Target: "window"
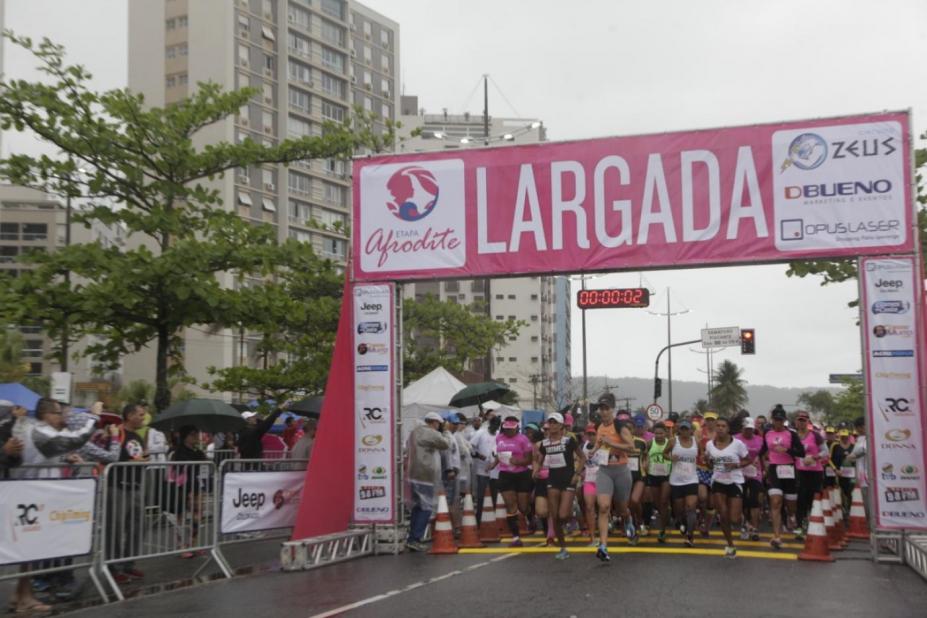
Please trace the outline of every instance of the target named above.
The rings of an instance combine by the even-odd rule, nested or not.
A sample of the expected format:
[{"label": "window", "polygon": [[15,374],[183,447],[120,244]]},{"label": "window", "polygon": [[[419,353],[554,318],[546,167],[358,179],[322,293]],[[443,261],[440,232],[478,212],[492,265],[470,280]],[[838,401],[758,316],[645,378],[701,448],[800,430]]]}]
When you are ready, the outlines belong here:
[{"label": "window", "polygon": [[445,292],[459,292],[459,281],[448,281],[444,283]]},{"label": "window", "polygon": [[368,87],[372,87],[372,74],[369,70],[365,70],[363,74],[363,81],[364,85]]},{"label": "window", "polygon": [[166,77],[165,82],[166,88],[171,88],[175,87],[176,83],[176,79],[175,76],[171,75]]},{"label": "window", "polygon": [[496,357],[495,361],[499,363],[504,362],[504,357]]},{"label": "window", "polygon": [[530,299],[533,301],[537,301],[538,299],[538,295],[536,294],[531,294]]},{"label": "window", "polygon": [[237,74],[238,80],[238,89],[250,87],[250,75],[244,72],[240,72]]},{"label": "window", "polygon": [[239,204],[250,207],[253,203],[250,195],[246,193],[238,193],[238,200]]},{"label": "window", "polygon": [[263,210],[270,212],[276,212],[276,206],[274,202],[271,198],[264,197],[262,200],[262,204]]},{"label": "window", "polygon": [[304,57],[311,57],[311,44],[309,39],[291,32],[288,34],[288,47],[291,53]]},{"label": "window", "polygon": [[500,315],[496,315],[495,318],[497,321],[501,321],[504,320],[504,316]]},{"label": "window", "polygon": [[299,138],[311,135],[311,125],[308,121],[292,116],[288,116],[288,122],[287,129],[289,137]]},{"label": "window", "polygon": [[275,63],[274,58],[270,55],[264,54],[264,64],[265,72],[274,73]]},{"label": "window", "polygon": [[239,118],[243,119],[245,125],[249,118],[249,106],[246,104],[241,107],[239,111]]},{"label": "window", "polygon": [[321,86],[322,90],[329,94],[333,95],[339,98],[344,98],[345,94],[345,82],[342,80],[324,73],[321,78]]},{"label": "window", "polygon": [[250,31],[250,21],[248,16],[241,14],[238,17],[238,22],[241,29],[245,31]]},{"label": "window", "polygon": [[345,214],[325,209],[316,209],[316,219],[324,226],[331,229],[344,228],[345,224]]},{"label": "window", "polygon": [[380,29],[380,42],[382,47],[388,48],[390,44],[390,38],[389,31],[384,29]]},{"label": "window", "polygon": [[290,170],[288,174],[288,188],[292,191],[307,194],[311,193],[311,182],[309,177]]},{"label": "window", "polygon": [[370,22],[365,21],[363,25],[363,30],[365,35],[369,40],[371,33],[372,35],[372,26]]},{"label": "window", "polygon": [[238,56],[239,64],[243,66],[249,66],[250,51],[250,47],[244,44],[238,44]]},{"label": "window", "polygon": [[512,300],[516,300],[516,295],[514,294],[509,294],[508,297],[508,299]]},{"label": "window", "polygon": [[184,16],[180,16],[176,18],[177,29],[178,28],[186,28],[188,24],[188,18],[185,14]]},{"label": "window", "polygon": [[344,55],[331,49],[323,46],[321,49],[322,64],[327,67],[342,72],[344,71]]},{"label": "window", "polygon": [[311,233],[305,231],[299,230],[289,229],[289,237],[299,242],[306,243],[310,243],[312,239]]},{"label": "window", "polygon": [[48,228],[47,224],[24,223],[22,226],[22,240],[26,241],[41,240],[47,240],[48,234]]},{"label": "window", "polygon": [[176,28],[176,19],[172,18],[170,19],[165,20],[165,29],[168,30],[172,30]]},{"label": "window", "polygon": [[310,109],[310,95],[298,89],[291,86],[289,89],[289,103],[291,107],[302,111],[308,113]]},{"label": "window", "polygon": [[342,206],[344,205],[345,197],[344,187],[325,182],[324,185],[324,199],[329,202]]},{"label": "window", "polygon": [[18,223],[0,223],[0,240],[19,240],[19,233],[20,227]]},{"label": "window", "polygon": [[539,358],[535,356],[530,358],[532,363],[537,363],[539,362]]},{"label": "window", "polygon": [[531,337],[531,342],[538,342],[539,338],[540,337],[536,336],[537,335]]},{"label": "window", "polygon": [[508,382],[512,384],[517,383],[517,378],[516,378],[513,377],[508,379]]},{"label": "window", "polygon": [[513,363],[517,362],[517,357],[510,357],[509,356],[508,361]]},{"label": "window", "polygon": [[166,49],[166,58],[171,59],[169,58],[174,58],[176,53],[176,46],[168,46]]},{"label": "window", "polygon": [[345,244],[344,240],[327,238],[323,240],[323,254],[340,258],[344,258]]},{"label": "window", "polygon": [[321,0],[320,7],[323,13],[330,15],[339,19],[344,19],[343,14],[343,4],[342,0]]},{"label": "window", "polygon": [[504,295],[500,294],[496,294],[495,297],[496,300],[500,300],[504,299]]},{"label": "window", "polygon": [[7,263],[15,261],[15,257],[19,255],[19,247],[15,246],[0,246],[0,263]]},{"label": "window", "polygon": [[43,363],[39,362],[31,362],[30,365],[30,375],[41,375],[43,370]]},{"label": "window", "polygon": [[532,315],[531,317],[531,321],[535,322],[538,321],[538,316],[536,315]]},{"label": "window", "polygon": [[273,130],[273,114],[268,111],[262,111],[262,125],[266,131],[268,129]]},{"label": "window", "polygon": [[184,72],[177,75],[177,84],[180,85],[186,85],[188,82],[188,74]]},{"label": "window", "polygon": [[369,65],[372,61],[372,51],[370,46],[364,44],[363,49],[363,54],[365,62]]},{"label": "window", "polygon": [[345,46],[345,32],[343,28],[326,20],[322,20],[321,25],[321,38],[326,41],[341,46]]},{"label": "window", "polygon": [[333,158],[330,158],[323,161],[323,167],[324,171],[330,174],[335,175],[344,176],[344,162]]},{"label": "window", "polygon": [[265,189],[272,190],[275,186],[274,178],[274,174],[273,170],[267,169],[262,169],[262,180]]},{"label": "window", "polygon": [[323,101],[321,105],[321,111],[322,115],[325,119],[340,122],[344,121],[345,109],[339,106],[333,104],[327,101]]},{"label": "window", "polygon": [[390,65],[389,58],[387,54],[381,54],[380,59],[381,57],[381,70],[386,73],[390,73]]},{"label": "window", "polygon": [[289,221],[304,224],[311,218],[311,209],[310,205],[297,200],[289,199]]},{"label": "window", "polygon": [[514,315],[509,315],[508,318],[510,320],[515,320],[516,318],[516,316]]},{"label": "window", "polygon": [[22,356],[28,358],[41,358],[43,355],[43,341],[40,339],[23,339]]},{"label": "window", "polygon": [[311,83],[311,68],[308,66],[291,59],[288,62],[288,76],[290,80],[297,81],[308,84]]},{"label": "window", "polygon": [[310,17],[310,13],[306,10],[291,3],[288,3],[288,21],[301,27],[308,30],[311,24]]},{"label": "window", "polygon": [[248,171],[248,167],[238,167],[236,170],[236,181],[240,183],[245,185],[250,184],[250,180]]},{"label": "window", "polygon": [[273,84],[265,82],[261,84],[262,86],[264,101],[269,104],[273,104],[274,97],[273,95],[274,89]]},{"label": "window", "polygon": [[265,16],[273,17],[273,0],[262,0],[262,10]]},{"label": "window", "polygon": [[369,112],[372,112],[373,109],[372,100],[370,97],[364,97],[364,109]]}]

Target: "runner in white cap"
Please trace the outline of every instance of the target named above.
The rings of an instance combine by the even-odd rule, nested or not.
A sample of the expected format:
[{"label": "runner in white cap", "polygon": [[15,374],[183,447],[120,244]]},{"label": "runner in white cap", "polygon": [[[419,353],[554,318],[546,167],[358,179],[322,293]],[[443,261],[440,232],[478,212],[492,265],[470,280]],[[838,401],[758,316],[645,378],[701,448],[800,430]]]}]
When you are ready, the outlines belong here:
[{"label": "runner in white cap", "polygon": [[550,470],[547,482],[547,496],[550,512],[554,521],[554,530],[561,549],[555,557],[560,560],[568,558],[563,528],[564,524],[571,516],[576,486],[585,463],[585,457],[577,440],[570,434],[564,433],[564,419],[560,413],[553,413],[548,416],[548,436],[535,445],[535,456],[533,466],[534,477],[537,478],[542,467],[546,467]]},{"label": "runner in white cap", "polygon": [[715,437],[707,443],[705,453],[707,462],[713,467],[711,493],[713,504],[719,515],[721,526],[727,544],[724,557],[732,559],[736,557],[732,529],[732,522],[740,522],[743,505],[743,487],[744,481],[743,468],[752,463],[747,446],[742,442],[733,438],[730,434],[728,418],[718,418],[715,424]]}]

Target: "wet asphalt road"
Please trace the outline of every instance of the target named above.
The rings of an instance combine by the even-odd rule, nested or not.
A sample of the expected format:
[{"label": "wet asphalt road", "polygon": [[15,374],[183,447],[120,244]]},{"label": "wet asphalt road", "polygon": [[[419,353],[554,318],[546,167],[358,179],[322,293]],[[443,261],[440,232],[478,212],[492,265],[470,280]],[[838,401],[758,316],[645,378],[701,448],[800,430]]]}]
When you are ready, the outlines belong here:
[{"label": "wet asphalt road", "polygon": [[273,618],[308,618],[321,615],[341,615],[367,617],[416,616],[448,616],[474,618],[486,616],[684,616],[787,616],[793,618],[809,616],[927,617],[927,583],[905,565],[877,565],[865,559],[865,545],[855,544],[834,564],[738,557],[734,562],[715,556],[637,554],[614,554],[611,564],[601,564],[590,553],[575,553],[567,562],[556,561],[551,553],[430,555],[411,554],[365,558],[308,572],[266,574],[219,582],[69,614],[74,617],[139,618],[174,616]]}]

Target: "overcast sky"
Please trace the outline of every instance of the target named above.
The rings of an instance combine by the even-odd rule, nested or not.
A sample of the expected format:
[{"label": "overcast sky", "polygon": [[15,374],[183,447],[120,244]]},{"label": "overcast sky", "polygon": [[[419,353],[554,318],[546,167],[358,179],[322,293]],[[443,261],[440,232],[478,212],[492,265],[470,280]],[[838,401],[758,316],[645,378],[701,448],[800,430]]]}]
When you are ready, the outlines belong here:
[{"label": "overcast sky", "polygon": [[[367,0],[369,6],[400,23],[402,88],[406,94],[417,94],[427,112],[481,112],[482,101],[474,89],[482,73],[489,73],[501,92],[490,90],[490,110],[493,115],[542,118],[553,140],[680,130],[912,108],[917,135],[927,129],[927,80],[918,70],[927,51],[927,3],[923,0],[794,0],[558,1],[448,0]],[[757,356],[744,358],[733,348],[721,356],[743,365],[749,383],[788,386],[826,385],[829,372],[854,372],[862,367],[856,313],[845,305],[856,296],[856,283],[821,288],[816,280],[786,279],[784,265],[724,269],[646,272],[643,280],[659,292],[652,300],[654,311],[665,311],[667,286],[672,290],[672,311],[689,311],[672,319],[673,341],[697,338],[703,325],[756,327]],[[72,58],[89,67],[101,88],[126,85],[126,0],[6,0],[6,25],[20,33],[48,37],[67,46]],[[666,320],[640,309],[589,311],[587,317],[589,374],[613,376],[652,376],[654,355],[666,342]],[[674,354],[674,379],[704,380],[705,358],[682,347]],[[601,276],[588,282],[589,287],[637,286],[639,274]],[[573,313],[573,372],[582,374],[582,342],[578,310]],[[7,49],[6,72],[15,76],[28,75],[24,57]],[[27,140],[6,135],[3,151],[32,149]]]}]

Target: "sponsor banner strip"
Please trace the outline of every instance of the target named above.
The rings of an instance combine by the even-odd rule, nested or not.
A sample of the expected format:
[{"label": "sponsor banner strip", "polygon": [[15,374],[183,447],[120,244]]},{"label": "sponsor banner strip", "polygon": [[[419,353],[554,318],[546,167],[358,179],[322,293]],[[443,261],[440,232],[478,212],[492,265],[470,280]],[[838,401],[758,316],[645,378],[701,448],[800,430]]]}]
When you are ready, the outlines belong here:
[{"label": "sponsor banner strip", "polygon": [[85,555],[91,552],[95,513],[96,479],[41,479],[37,480],[0,480],[0,564],[13,564],[32,561]]},{"label": "sponsor banner strip", "polygon": [[436,153],[408,154],[357,159],[354,163],[353,275],[357,282],[655,268],[661,267],[787,261],[796,259],[904,253],[913,251],[909,113],[895,112],[740,127]]},{"label": "sponsor banner strip", "polygon": [[295,524],[304,485],[305,471],[279,471],[227,472],[223,478],[220,533],[226,534],[267,530],[291,527]]},{"label": "sponsor banner strip", "polygon": [[923,351],[918,344],[922,315],[915,301],[919,292],[915,259],[910,256],[895,258],[864,258],[860,260],[865,371],[867,380],[870,460],[870,482],[877,527],[881,529],[927,529],[927,498],[924,472],[925,458],[923,416],[923,402],[920,395],[919,356]]},{"label": "sponsor banner strip", "polygon": [[355,410],[354,495],[354,508],[353,519],[358,522],[391,523],[395,520],[393,464],[394,458],[394,399],[394,289],[391,284],[355,285],[353,293],[354,336]]}]

